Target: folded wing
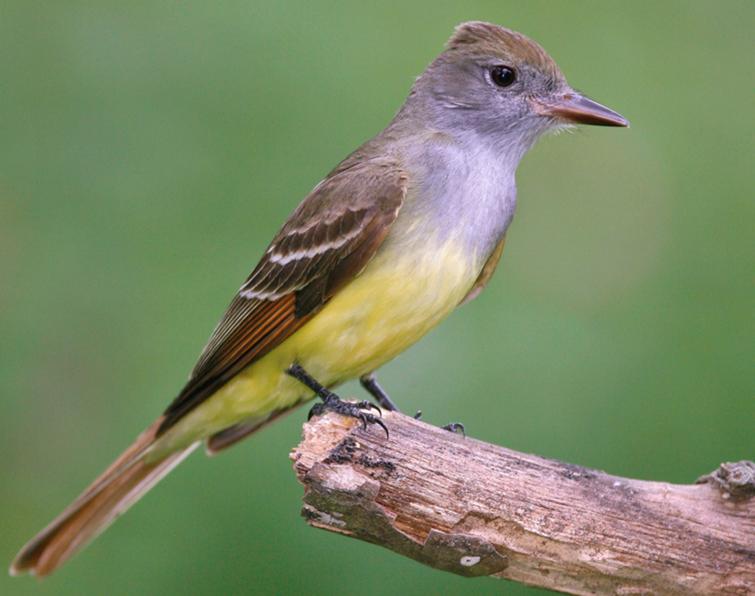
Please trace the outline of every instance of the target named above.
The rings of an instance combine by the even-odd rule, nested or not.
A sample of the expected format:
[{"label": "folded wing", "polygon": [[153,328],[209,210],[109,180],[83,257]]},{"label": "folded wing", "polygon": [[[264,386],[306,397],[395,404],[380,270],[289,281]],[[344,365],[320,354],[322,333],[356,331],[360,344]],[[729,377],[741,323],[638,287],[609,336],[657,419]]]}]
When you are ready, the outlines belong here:
[{"label": "folded wing", "polygon": [[165,412],[159,433],[163,433],[242,370],[277,346],[314,315],[335,293],[363,270],[385,238],[401,207],[406,193],[406,177],[395,161],[382,159],[365,161],[336,169],[307,196],[276,235],[260,261],[234,298],[203,351],[186,385]]}]

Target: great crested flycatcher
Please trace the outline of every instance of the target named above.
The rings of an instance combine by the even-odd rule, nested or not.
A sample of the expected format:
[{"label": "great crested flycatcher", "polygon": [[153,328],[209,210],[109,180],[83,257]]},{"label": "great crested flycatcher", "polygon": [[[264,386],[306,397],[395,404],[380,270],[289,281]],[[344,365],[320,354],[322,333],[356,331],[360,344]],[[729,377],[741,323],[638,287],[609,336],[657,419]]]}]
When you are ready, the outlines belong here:
[{"label": "great crested flycatcher", "polygon": [[327,389],[357,377],[383,407],[395,407],[376,382],[372,372],[422,337],[459,305],[477,296],[496,269],[516,204],[515,171],[521,158],[543,132],[574,123],[627,127],[625,118],[572,90],[549,54],[529,38],[491,23],[469,22],[458,26],[444,50],[415,82],[406,101],[387,128],[352,153],[320,182],[289,217],[233,300],[209,340],[184,388],[159,418],[55,520],[22,549],[11,566],[11,573],[49,574],[110,524],[204,440],[213,453],[242,439],[291,408],[318,395],[324,399],[319,406],[362,418],[363,423],[380,421],[367,410],[368,403],[345,403]]}]

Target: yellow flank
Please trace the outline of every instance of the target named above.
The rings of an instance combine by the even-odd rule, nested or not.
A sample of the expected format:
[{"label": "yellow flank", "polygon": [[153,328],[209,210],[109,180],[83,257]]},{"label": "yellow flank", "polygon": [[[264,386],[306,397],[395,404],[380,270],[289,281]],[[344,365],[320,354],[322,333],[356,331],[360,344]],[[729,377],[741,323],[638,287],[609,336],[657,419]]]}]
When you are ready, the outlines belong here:
[{"label": "yellow flank", "polygon": [[310,321],[279,346],[248,367],[180,421],[155,446],[151,456],[156,457],[205,437],[240,422],[263,418],[274,410],[285,408],[312,396],[312,392],[284,373],[287,367],[296,360],[316,379],[329,387],[375,370],[418,340],[452,311],[464,297],[476,279],[480,268],[475,259],[464,255],[458,242],[449,239],[435,250],[414,250],[410,247],[387,243],[362,273],[346,286]]}]

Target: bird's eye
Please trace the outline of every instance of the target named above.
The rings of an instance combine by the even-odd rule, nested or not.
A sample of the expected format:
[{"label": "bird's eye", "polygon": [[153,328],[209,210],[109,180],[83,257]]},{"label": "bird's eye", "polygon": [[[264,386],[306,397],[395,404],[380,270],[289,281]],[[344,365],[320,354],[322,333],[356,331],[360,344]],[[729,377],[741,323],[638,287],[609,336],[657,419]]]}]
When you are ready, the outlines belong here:
[{"label": "bird's eye", "polygon": [[498,65],[491,68],[490,77],[494,84],[500,87],[508,87],[514,83],[516,79],[516,71],[508,66]]}]

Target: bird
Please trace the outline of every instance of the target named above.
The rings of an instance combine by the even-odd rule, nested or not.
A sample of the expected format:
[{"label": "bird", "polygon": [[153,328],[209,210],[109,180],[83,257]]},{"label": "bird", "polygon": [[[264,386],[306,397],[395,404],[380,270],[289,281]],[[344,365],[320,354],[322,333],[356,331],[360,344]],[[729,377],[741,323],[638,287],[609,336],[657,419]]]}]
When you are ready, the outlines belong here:
[{"label": "bird", "polygon": [[626,118],[571,88],[557,65],[541,46],[522,34],[492,23],[474,21],[458,24],[443,50],[415,80],[405,101],[386,128],[351,153],[321,180],[289,216],[233,299],[211,335],[185,385],[168,407],[73,503],[21,549],[9,569],[12,575],[28,572],[41,577],[50,574],[107,527],[203,442],[211,455],[232,446],[298,405],[320,397],[311,414],[332,410],[387,429],[373,403],[344,401],[332,390],[345,381],[357,378],[383,409],[395,410],[396,404],[378,382],[374,372],[409,347],[461,305],[473,300],[489,282],[501,257],[516,205],[515,171],[522,157],[544,133],[581,124],[627,127]]}]

